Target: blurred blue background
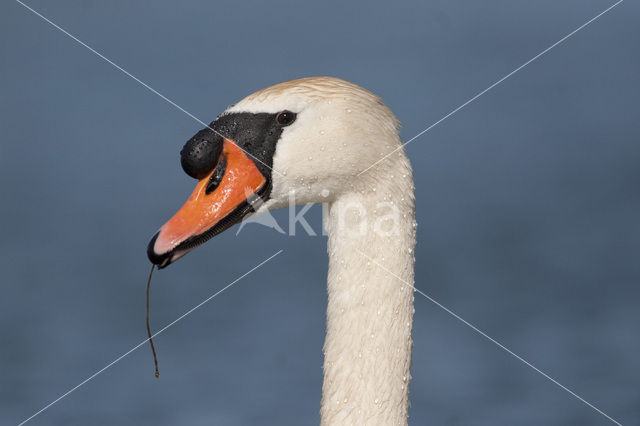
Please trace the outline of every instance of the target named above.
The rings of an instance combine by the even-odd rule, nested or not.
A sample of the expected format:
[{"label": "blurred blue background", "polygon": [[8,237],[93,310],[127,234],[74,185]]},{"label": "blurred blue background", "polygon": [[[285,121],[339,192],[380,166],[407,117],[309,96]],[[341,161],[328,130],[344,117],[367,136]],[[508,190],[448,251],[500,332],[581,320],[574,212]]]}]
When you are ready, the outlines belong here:
[{"label": "blurred blue background", "polygon": [[[639,5],[628,0],[407,147],[415,172],[419,229],[415,285],[624,424],[640,424],[640,164]],[[154,232],[186,199],[194,184],[179,168],[180,146],[202,126],[14,2],[0,3],[0,230],[1,297],[0,302],[0,424],[17,424],[145,338],[146,244]],[[351,80],[382,96],[402,122],[405,141],[613,3],[602,0],[370,2],[115,2],[33,0],[27,3],[208,123],[231,103],[264,86],[302,76],[331,75]],[[145,345],[30,422],[34,425],[205,425],[295,425],[319,423],[326,296],[326,239],[298,233],[291,237],[251,224],[238,235],[228,231],[154,277],[151,323],[156,331],[281,248],[285,252],[157,338],[161,377],[155,380],[150,349]],[[410,425],[605,425],[609,421],[424,298],[416,296]],[[309,222],[320,230],[320,209],[315,206]],[[274,217],[286,226],[285,210]]]}]

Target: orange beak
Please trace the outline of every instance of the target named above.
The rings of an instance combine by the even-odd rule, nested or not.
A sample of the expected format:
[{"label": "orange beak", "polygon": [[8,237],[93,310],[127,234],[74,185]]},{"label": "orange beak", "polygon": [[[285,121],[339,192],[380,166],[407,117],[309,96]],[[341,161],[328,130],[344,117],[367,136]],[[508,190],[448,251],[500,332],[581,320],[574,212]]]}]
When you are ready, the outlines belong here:
[{"label": "orange beak", "polygon": [[216,167],[205,177],[198,182],[194,191],[177,213],[166,223],[159,230],[150,241],[147,251],[149,259],[160,268],[164,268],[206,241],[237,223],[247,214],[255,210],[256,204],[268,189],[269,183],[250,158],[231,139],[224,139],[222,151]]}]

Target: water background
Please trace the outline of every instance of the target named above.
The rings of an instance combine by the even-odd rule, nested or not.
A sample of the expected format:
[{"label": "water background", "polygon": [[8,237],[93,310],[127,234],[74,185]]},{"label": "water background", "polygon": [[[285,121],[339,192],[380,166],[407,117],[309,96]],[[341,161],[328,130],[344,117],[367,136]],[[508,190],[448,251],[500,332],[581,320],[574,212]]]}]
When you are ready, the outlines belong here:
[{"label": "water background", "polygon": [[[415,285],[624,424],[640,424],[640,238],[639,5],[629,0],[407,146],[415,171],[419,229]],[[149,265],[144,251],[149,238],[188,196],[194,184],[179,168],[180,146],[202,126],[134,82],[15,2],[0,3],[0,423],[15,425],[144,339],[144,287]],[[405,141],[609,6],[610,1],[563,1],[295,2],[115,2],[30,0],[29,4],[206,122],[248,93],[277,82],[302,76],[331,75],[351,80],[381,95],[402,122]],[[326,298],[326,239],[299,231],[295,238],[252,224],[236,236],[234,228],[154,277],[152,308],[153,328],[159,329],[278,250],[284,253],[158,337],[161,379],[155,380],[150,349],[145,345],[33,420],[32,425],[297,425],[318,423]],[[427,300],[416,295],[410,419],[411,425],[605,425],[606,419]],[[310,215],[311,225],[320,230],[320,208]],[[274,215],[285,227],[286,211]]]}]

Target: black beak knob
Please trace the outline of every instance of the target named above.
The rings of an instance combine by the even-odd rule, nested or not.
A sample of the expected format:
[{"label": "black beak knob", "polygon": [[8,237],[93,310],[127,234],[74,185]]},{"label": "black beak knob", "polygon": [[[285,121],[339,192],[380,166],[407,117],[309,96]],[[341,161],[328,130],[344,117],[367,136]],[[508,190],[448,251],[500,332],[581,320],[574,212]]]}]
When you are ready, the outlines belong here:
[{"label": "black beak knob", "polygon": [[200,131],[190,139],[186,143],[180,152],[182,169],[191,177],[200,180],[207,176],[215,167],[222,151],[223,145],[223,138],[208,128]]}]

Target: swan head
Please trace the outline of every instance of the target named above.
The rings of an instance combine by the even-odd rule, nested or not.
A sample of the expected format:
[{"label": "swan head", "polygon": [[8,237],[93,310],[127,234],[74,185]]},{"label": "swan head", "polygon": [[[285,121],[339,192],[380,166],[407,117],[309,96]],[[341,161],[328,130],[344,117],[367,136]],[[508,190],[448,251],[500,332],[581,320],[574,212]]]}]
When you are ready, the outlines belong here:
[{"label": "swan head", "polygon": [[394,167],[385,162],[369,170],[370,166],[400,146],[397,119],[378,97],[356,85],[337,78],[316,77],[289,81],[265,88],[248,96],[222,113],[206,128],[200,131],[187,142],[181,152],[181,163],[186,173],[198,180],[195,190],[183,206],[151,239],[147,252],[151,262],[163,268],[214,236],[241,221],[244,216],[260,209],[274,209],[286,206],[294,199],[296,204],[327,202],[360,185],[371,185],[385,177],[385,168]]}]

